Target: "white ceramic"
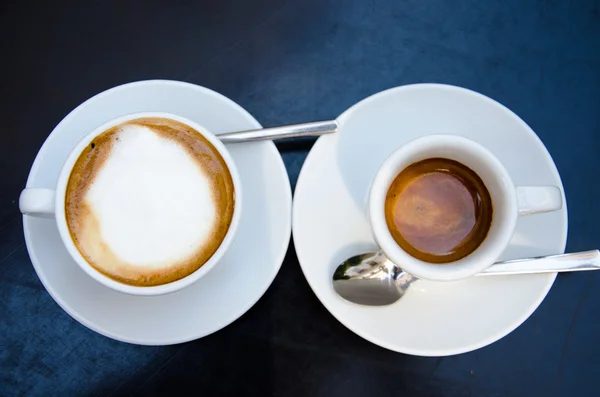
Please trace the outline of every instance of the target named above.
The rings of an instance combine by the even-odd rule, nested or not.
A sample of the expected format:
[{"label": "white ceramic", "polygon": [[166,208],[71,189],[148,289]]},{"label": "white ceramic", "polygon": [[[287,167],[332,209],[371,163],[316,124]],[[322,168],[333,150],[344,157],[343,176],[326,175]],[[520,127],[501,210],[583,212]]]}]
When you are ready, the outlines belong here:
[{"label": "white ceramic", "polygon": [[[293,234],[296,251],[304,274],[311,287],[324,306],[343,324],[358,335],[374,343],[397,352],[426,356],[441,356],[467,352],[489,344],[505,336],[528,318],[545,297],[555,278],[555,274],[484,277],[473,277],[454,282],[437,282],[422,280],[412,285],[410,291],[394,305],[373,308],[352,304],[339,297],[333,289],[331,279],[334,269],[347,257],[377,249],[368,218],[368,201],[370,185],[383,162],[396,148],[416,138],[434,134],[450,134],[466,137],[486,147],[505,167],[515,185],[542,185],[562,187],[558,172],[549,154],[535,133],[517,116],[499,103],[472,91],[445,85],[425,84],[400,87],[379,93],[360,102],[340,116],[341,129],[338,133],[319,138],[306,159],[295,190],[293,213]],[[564,253],[567,233],[567,212],[564,204],[561,210],[518,218],[512,239],[498,260]]]},{"label": "white ceramic", "polygon": [[[217,265],[233,241],[238,226],[243,204],[243,194],[237,169],[228,151],[215,135],[199,124],[175,114],[160,112],[141,112],[118,117],[99,126],[84,137],[73,149],[67,158],[60,173],[56,189],[29,187],[23,190],[20,196],[19,204],[21,212],[25,215],[47,217],[51,214],[55,218],[63,244],[75,262],[91,277],[102,284],[116,291],[136,295],[149,296],[170,293],[184,288],[197,281],[204,276]],[[221,244],[212,256],[196,271],[181,279],[166,284],[147,287],[134,286],[121,283],[108,277],[89,264],[73,243],[67,223],[64,204],[67,186],[72,169],[83,150],[99,135],[105,131],[118,125],[139,118],[154,118],[171,119],[187,125],[200,133],[219,151],[229,170],[233,181],[236,198],[234,211],[230,226]]]},{"label": "white ceramic", "polygon": [[[150,345],[164,345],[184,342],[202,337],[223,328],[238,318],[257,302],[271,283],[280,267],[288,247],[291,227],[291,190],[284,164],[273,142],[257,142],[226,146],[237,169],[244,194],[244,210],[234,239],[218,265],[198,281],[176,292],[158,296],[135,296],[117,292],[95,281],[78,266],[65,248],[54,220],[23,216],[26,243],[34,267],[40,279],[54,300],[76,320],[93,330],[111,338],[132,343]],[[260,128],[260,124],[240,106],[214,91],[187,83],[160,80],[126,84],[101,93],[86,101],[63,119],[50,135],[37,155],[27,182],[27,187],[55,189],[63,165],[72,150],[87,133],[105,122],[127,114],[141,112],[165,112],[178,115],[201,125],[216,134],[230,131]]]},{"label": "white ceramic", "polygon": [[[477,274],[496,262],[511,240],[516,224],[518,215],[531,215],[560,209],[562,205],[562,193],[557,186],[515,186],[509,173],[499,160],[483,146],[467,138],[453,135],[427,135],[404,144],[394,151],[384,162],[377,173],[371,186],[369,200],[369,217],[375,239],[388,258],[393,262],[401,265],[404,270],[420,278],[436,281],[455,281]],[[390,186],[398,174],[411,164],[429,158],[445,158],[457,161],[475,171],[484,183],[491,197],[493,205],[493,221],[485,239],[479,247],[469,255],[459,260],[441,265],[422,261],[405,252],[395,241],[390,232],[385,219],[385,199]]]}]

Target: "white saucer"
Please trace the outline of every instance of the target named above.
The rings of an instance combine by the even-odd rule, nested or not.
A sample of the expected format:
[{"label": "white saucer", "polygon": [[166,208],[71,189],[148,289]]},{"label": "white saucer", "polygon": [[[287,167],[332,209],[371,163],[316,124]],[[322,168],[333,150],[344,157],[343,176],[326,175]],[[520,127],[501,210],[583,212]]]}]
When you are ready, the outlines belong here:
[{"label": "white saucer", "polygon": [[[237,319],[256,303],[270,285],[282,264],[289,243],[291,228],[291,188],[286,170],[280,155],[272,142],[259,142],[228,146],[239,171],[244,191],[244,208],[235,240],[223,259],[208,275],[189,287],[168,295],[148,297],[126,295],[106,288],[85,274],[71,258],[62,244],[54,220],[43,219],[24,216],[24,228],[27,247],[36,272],[49,293],[62,308],[80,323],[101,334],[125,342],[149,345],[164,345],[184,342],[199,338],[219,330]],[[32,166],[27,187],[55,187],[61,167],[70,151],[82,137],[104,122],[121,115],[144,111],[159,111],[173,113],[197,122],[215,133],[262,127],[248,112],[227,98],[208,89],[187,83],[168,81],[147,81],[123,85],[101,93],[82,104],[62,120],[45,142]]]},{"label": "white saucer", "polygon": [[[313,147],[302,168],[295,192],[293,215],[293,234],[296,251],[306,279],[321,302],[341,323],[360,336],[380,346],[402,353],[426,356],[441,356],[467,352],[487,345],[505,336],[527,319],[543,300],[553,283],[556,274],[474,278],[452,283],[440,283],[420,281],[399,301],[392,305],[380,307],[364,307],[347,302],[336,295],[332,287],[331,277],[336,266],[347,257],[376,248],[367,217],[367,201],[370,184],[378,168],[393,150],[408,141],[427,134],[453,134],[465,136],[487,147],[504,163],[517,185],[554,185],[562,188],[561,180],[551,157],[535,133],[518,117],[503,106],[484,96],[468,90],[445,85],[425,84],[394,88],[363,100],[340,116],[341,129],[339,133],[321,137]],[[561,211],[520,218],[513,239],[500,259],[511,259],[564,252],[567,232],[566,204]]]}]

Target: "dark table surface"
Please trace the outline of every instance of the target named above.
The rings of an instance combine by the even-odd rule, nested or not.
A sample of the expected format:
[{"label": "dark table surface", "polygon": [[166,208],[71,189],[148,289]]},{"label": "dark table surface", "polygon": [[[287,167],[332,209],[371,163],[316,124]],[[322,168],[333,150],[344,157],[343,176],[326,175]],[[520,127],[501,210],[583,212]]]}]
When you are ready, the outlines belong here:
[{"label": "dark table surface", "polygon": [[[543,140],[561,172],[569,206],[569,252],[600,247],[600,167],[597,160],[600,147],[600,1],[465,0],[461,1],[426,0],[400,1],[337,0],[129,1],[32,2],[0,1],[0,284],[0,396],[69,396],[166,395],[175,391],[193,390],[192,395],[323,396],[598,396],[600,355],[600,272],[560,275],[544,302],[522,326],[498,342],[472,353],[442,358],[421,358],[389,352],[360,338],[339,324],[320,304],[303,278],[292,244],[276,280],[261,300],[235,323],[204,339],[169,347],[143,347],[117,342],[92,332],[64,313],[43,288],[33,269],[25,247],[17,201],[35,155],[50,131],[75,106],[98,92],[129,81],[158,78],[189,81],[221,92],[246,108],[265,126],[332,118],[362,98],[389,87],[418,82],[440,82],[468,87],[500,101],[521,116]],[[279,144],[293,187],[312,140]]]}]

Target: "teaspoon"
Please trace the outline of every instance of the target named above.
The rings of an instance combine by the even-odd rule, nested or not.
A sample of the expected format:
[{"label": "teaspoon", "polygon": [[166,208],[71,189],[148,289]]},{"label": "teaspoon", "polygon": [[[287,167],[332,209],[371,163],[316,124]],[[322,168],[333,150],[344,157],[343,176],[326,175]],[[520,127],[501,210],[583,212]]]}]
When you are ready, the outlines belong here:
[{"label": "teaspoon", "polygon": [[[375,306],[389,305],[399,300],[405,293],[413,282],[419,280],[391,262],[382,251],[366,253],[351,257],[338,266],[333,275],[333,286],[336,293],[346,300],[360,305]],[[600,269],[600,252],[596,250],[582,252],[508,261],[495,263],[477,276],[507,275],[583,271]]]},{"label": "teaspoon", "polygon": [[337,120],[329,120],[282,126],[242,131],[224,133],[216,136],[224,143],[239,143],[264,140],[273,140],[287,138],[294,138],[310,136],[319,136],[325,134],[336,132],[339,126]]}]

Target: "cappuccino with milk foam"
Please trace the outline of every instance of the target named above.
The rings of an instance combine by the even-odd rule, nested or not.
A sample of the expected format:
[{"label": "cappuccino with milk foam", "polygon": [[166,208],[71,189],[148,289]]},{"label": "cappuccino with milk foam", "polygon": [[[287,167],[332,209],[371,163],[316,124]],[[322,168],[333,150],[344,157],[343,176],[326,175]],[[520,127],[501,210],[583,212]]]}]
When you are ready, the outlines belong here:
[{"label": "cappuccino with milk foam", "polygon": [[70,234],[75,246],[90,265],[107,276],[122,283],[135,286],[154,286],[169,283],[185,277],[200,268],[216,251],[228,232],[234,214],[235,194],[233,180],[226,163],[216,148],[196,130],[180,122],[164,118],[141,118],[126,122],[101,133],[83,151],[77,160],[69,178],[65,200],[65,213]]}]

